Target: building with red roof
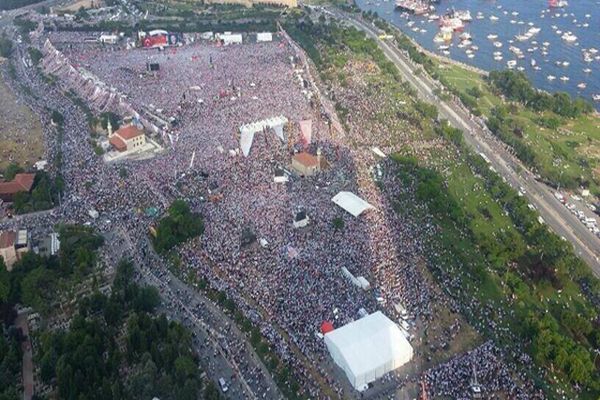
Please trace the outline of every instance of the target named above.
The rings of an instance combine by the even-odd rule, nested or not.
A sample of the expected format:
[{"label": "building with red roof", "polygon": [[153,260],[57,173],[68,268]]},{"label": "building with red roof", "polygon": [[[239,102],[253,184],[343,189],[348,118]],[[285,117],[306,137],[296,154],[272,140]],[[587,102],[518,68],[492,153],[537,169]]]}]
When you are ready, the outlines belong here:
[{"label": "building with red roof", "polygon": [[121,152],[138,150],[146,144],[146,141],[144,132],[134,124],[130,124],[122,127],[113,133],[109,138],[110,143],[117,151]]},{"label": "building with red roof", "polygon": [[13,180],[6,182],[0,182],[0,199],[6,202],[12,202],[16,194],[20,192],[30,192],[32,188],[35,178],[35,174],[29,173],[19,173],[15,175]]}]

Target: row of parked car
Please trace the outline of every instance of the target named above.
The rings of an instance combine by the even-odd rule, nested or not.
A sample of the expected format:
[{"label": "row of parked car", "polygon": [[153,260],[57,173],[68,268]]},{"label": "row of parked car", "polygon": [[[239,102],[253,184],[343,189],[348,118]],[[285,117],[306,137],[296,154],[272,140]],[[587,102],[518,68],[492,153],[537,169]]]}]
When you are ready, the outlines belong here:
[{"label": "row of parked car", "polygon": [[[586,226],[588,230],[600,238],[600,228],[597,227],[598,223],[595,217],[589,217],[581,210],[579,210],[575,204],[568,202],[564,195],[559,192],[555,192],[555,197],[574,215]],[[571,196],[575,200],[581,200],[577,196]],[[591,211],[595,211],[595,206],[590,206]]]}]

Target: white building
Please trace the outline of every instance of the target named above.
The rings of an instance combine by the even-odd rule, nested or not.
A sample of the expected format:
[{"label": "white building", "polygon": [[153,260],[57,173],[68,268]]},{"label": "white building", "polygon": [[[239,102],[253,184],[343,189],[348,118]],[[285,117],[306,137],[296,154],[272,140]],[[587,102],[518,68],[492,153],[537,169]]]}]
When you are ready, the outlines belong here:
[{"label": "white building", "polygon": [[262,33],[257,33],[256,40],[258,42],[271,42],[273,39],[272,33],[270,32],[260,32]]},{"label": "white building", "polygon": [[345,373],[350,382],[355,389],[361,391],[366,389],[370,383],[409,362],[413,356],[413,348],[396,324],[379,311],[325,334],[325,343],[334,361]]}]

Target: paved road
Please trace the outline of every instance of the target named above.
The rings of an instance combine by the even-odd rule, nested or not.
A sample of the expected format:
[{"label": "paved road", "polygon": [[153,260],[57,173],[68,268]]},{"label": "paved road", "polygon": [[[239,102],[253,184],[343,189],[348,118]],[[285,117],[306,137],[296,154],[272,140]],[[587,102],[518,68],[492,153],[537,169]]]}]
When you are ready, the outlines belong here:
[{"label": "paved road", "polygon": [[534,175],[523,166],[521,162],[512,155],[505,145],[501,143],[486,129],[481,127],[467,110],[451,102],[446,102],[435,95],[434,91],[439,85],[423,72],[415,75],[415,69],[423,69],[413,64],[404,53],[392,44],[379,38],[380,31],[373,26],[339,11],[330,9],[329,13],[339,19],[344,20],[358,29],[366,32],[368,36],[375,40],[388,58],[393,62],[406,80],[415,88],[422,99],[437,106],[441,117],[446,118],[451,124],[464,132],[465,141],[479,153],[485,154],[490,161],[491,166],[515,189],[521,188],[547,224],[559,235],[572,243],[575,251],[589,265],[596,276],[600,278],[600,240],[592,233],[554,197],[550,188],[534,179]]},{"label": "paved road", "polygon": [[27,319],[28,313],[20,313],[16,320],[16,326],[20,328],[25,338],[21,345],[23,353],[22,362],[23,395],[23,400],[31,400],[33,396],[34,392],[33,362],[31,340],[29,334],[28,321]]},{"label": "paved road", "polygon": [[[234,322],[221,311],[218,307],[199,292],[183,282],[166,269],[152,270],[146,265],[135,263],[138,271],[147,283],[158,288],[164,301],[164,310],[166,314],[180,321],[193,332],[196,349],[203,357],[207,374],[216,383],[219,377],[224,377],[230,387],[225,397],[233,399],[245,398],[252,399],[279,399],[284,398],[272,377]],[[144,255],[153,261],[151,265],[164,265],[163,261],[152,250],[147,238],[143,239],[145,243],[136,243],[123,228],[114,234],[125,245],[127,253],[139,255],[141,247],[145,249]]]}]

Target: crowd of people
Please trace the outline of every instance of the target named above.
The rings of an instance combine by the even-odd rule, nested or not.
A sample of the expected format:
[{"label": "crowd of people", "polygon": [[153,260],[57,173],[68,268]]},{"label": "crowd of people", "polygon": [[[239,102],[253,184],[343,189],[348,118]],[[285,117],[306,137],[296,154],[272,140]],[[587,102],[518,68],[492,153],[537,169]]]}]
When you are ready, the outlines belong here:
[{"label": "crowd of people", "polygon": [[[54,49],[74,68],[53,68],[58,86],[51,86],[32,70],[20,65],[19,73],[35,93],[44,93],[43,97],[28,99],[31,106],[45,121],[49,161],[59,153],[62,163],[50,166],[51,172],[63,174],[67,187],[60,205],[51,213],[18,223],[51,226],[55,222],[91,223],[104,232],[124,229],[134,243],[136,261],[156,275],[165,269],[148,242],[148,230],[157,220],[143,211],[152,206],[162,214],[174,199],[183,198],[204,218],[205,233],[200,237],[189,241],[178,248],[183,268],[207,280],[212,288],[223,291],[261,331],[282,359],[294,367],[309,398],[321,396],[316,373],[341,396],[352,394],[341,380],[332,379],[326,348],[318,334],[322,321],[330,321],[338,328],[358,318],[361,307],[370,313],[382,308],[391,319],[399,318],[398,305],[408,310],[417,324],[426,325],[435,319],[430,306],[435,295],[417,265],[423,257],[423,238],[435,230],[432,225],[421,225],[395,210],[392,200],[404,191],[389,161],[372,151],[383,139],[376,133],[342,132],[328,122],[333,118],[322,105],[303,58],[285,36],[277,35],[275,42],[226,46],[205,42],[162,51],[82,45],[83,34],[52,33],[49,37]],[[72,90],[85,101],[93,94],[83,89],[78,71],[127,101],[128,106],[147,121],[166,121],[167,136],[154,133],[156,140],[163,140],[166,151],[144,161],[128,160],[106,165],[89,144],[90,128],[83,110],[66,99],[61,91]],[[475,357],[482,369],[492,366],[500,375],[488,372],[478,378],[485,390],[502,391],[525,398],[507,374],[498,350],[488,344],[425,373],[431,394],[467,396],[468,373]],[[268,129],[256,135],[248,158],[239,153],[239,126],[281,114],[288,118],[284,142]],[[288,183],[274,183],[275,170],[288,170],[294,152],[305,150],[314,155],[319,148],[325,161],[316,177],[302,177],[290,172]],[[353,192],[375,207],[356,218],[330,201],[341,190]],[[386,302],[377,301],[373,293],[354,286],[341,273],[342,266],[356,276],[364,276]],[[56,129],[47,123],[46,109],[58,110],[64,117],[64,126]],[[302,142],[298,121],[312,119],[312,143]],[[301,211],[311,219],[308,227],[294,228],[293,219]],[[406,378],[391,374],[387,379],[402,385]],[[109,111],[107,103],[95,103],[96,111]],[[148,71],[148,63],[158,63],[159,71]],[[256,372],[249,363],[245,369],[255,378]],[[96,220],[89,215],[91,208],[100,214]],[[384,151],[398,150],[392,144]],[[239,350],[233,344],[234,359]]]}]

